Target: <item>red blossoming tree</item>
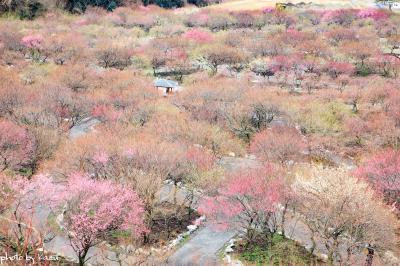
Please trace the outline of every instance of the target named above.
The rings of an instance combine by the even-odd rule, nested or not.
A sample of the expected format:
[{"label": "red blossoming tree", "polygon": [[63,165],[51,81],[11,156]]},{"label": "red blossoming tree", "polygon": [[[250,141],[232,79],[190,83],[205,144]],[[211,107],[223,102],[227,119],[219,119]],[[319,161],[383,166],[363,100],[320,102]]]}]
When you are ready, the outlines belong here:
[{"label": "red blossoming tree", "polygon": [[218,227],[222,229],[226,228],[243,229],[246,233],[247,241],[253,241],[260,231],[268,237],[277,230],[277,225],[271,223],[280,203],[283,199],[284,184],[281,178],[277,177],[273,168],[269,166],[262,169],[244,170],[234,174],[228,178],[228,182],[218,189],[218,195],[205,198],[201,203],[199,209],[200,213],[204,214]]}]

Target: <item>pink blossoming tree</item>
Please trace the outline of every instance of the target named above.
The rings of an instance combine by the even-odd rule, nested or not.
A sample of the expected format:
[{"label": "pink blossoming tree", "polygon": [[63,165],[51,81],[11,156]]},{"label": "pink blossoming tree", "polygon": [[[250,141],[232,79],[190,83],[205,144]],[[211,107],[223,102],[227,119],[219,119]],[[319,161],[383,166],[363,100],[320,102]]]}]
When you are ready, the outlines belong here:
[{"label": "pink blossoming tree", "polygon": [[276,231],[277,225],[273,223],[275,213],[278,209],[278,205],[283,199],[284,184],[282,179],[277,176],[275,170],[270,166],[260,169],[241,171],[230,176],[227,183],[218,190],[218,195],[206,198],[200,203],[199,212],[203,214],[217,226],[217,228],[224,229],[228,228],[241,229],[246,232],[246,237],[249,242],[253,241],[259,232],[256,230],[260,229],[264,236],[269,236]]},{"label": "pink blossoming tree", "polygon": [[1,247],[2,252],[6,252],[9,254],[26,254],[38,261],[43,254],[38,250],[43,250],[43,244],[51,239],[47,226],[38,224],[35,213],[37,202],[31,192],[29,179],[18,176],[8,176],[0,173],[0,235],[2,236]]},{"label": "pink blossoming tree", "polygon": [[359,11],[357,15],[359,18],[368,19],[368,18],[372,19],[376,21],[378,20],[382,20],[387,19],[390,15],[388,12],[374,8],[366,8],[368,9],[363,9]]},{"label": "pink blossoming tree", "polygon": [[43,39],[41,35],[27,35],[22,38],[21,42],[25,47],[33,49],[38,49],[42,47]]},{"label": "pink blossoming tree", "polygon": [[210,15],[207,13],[202,12],[198,12],[193,14],[186,19],[185,24],[190,27],[202,27],[207,25],[207,24],[210,20]]},{"label": "pink blossoming tree", "polygon": [[207,43],[213,40],[212,35],[212,34],[206,31],[194,28],[187,31],[183,34],[183,37],[186,39],[191,40],[197,43]]},{"label": "pink blossoming tree", "polygon": [[117,110],[111,106],[109,105],[100,104],[95,106],[94,106],[91,111],[92,116],[99,118],[103,120],[111,122],[115,122],[123,116],[123,112],[119,110]]},{"label": "pink blossoming tree", "polygon": [[336,78],[340,76],[341,75],[351,75],[355,73],[355,69],[354,65],[349,63],[343,62],[330,62],[326,64],[325,68],[327,72],[332,78]]},{"label": "pink blossoming tree", "polygon": [[22,168],[28,166],[32,162],[35,151],[35,142],[32,136],[28,133],[26,129],[8,121],[0,121],[0,172],[7,169],[14,170],[19,170]]},{"label": "pink blossoming tree", "polygon": [[307,148],[307,146],[298,130],[296,128],[287,126],[274,126],[274,127],[267,129],[256,134],[253,139],[250,145],[250,151],[256,155],[260,158],[269,161],[276,161],[282,164],[286,163],[290,160],[294,160],[302,158],[304,152]]},{"label": "pink blossoming tree", "polygon": [[54,208],[64,208],[63,220],[62,224],[63,228],[67,233],[72,247],[78,257],[80,265],[84,265],[87,260],[86,257],[90,249],[106,239],[113,232],[117,230],[125,230],[130,232],[134,236],[140,236],[146,229],[143,222],[144,214],[144,207],[142,202],[134,191],[123,185],[106,180],[93,180],[81,174],[75,174],[70,176],[66,186],[56,184],[48,177],[41,176],[36,180],[36,184],[40,184],[39,190],[41,195],[48,205]]},{"label": "pink blossoming tree", "polygon": [[400,58],[398,58],[392,55],[378,55],[372,58],[373,65],[374,64],[376,69],[382,76],[387,77],[392,77],[396,78],[399,76],[400,70]]},{"label": "pink blossoming tree", "polygon": [[329,24],[336,24],[344,26],[350,25],[355,19],[357,14],[357,10],[351,9],[334,9],[336,10],[331,10],[324,12],[323,11],[322,20],[323,21]]},{"label": "pink blossoming tree", "polygon": [[39,61],[41,58],[41,51],[43,47],[43,41],[44,41],[42,36],[38,34],[34,35],[27,35],[22,38],[21,43],[22,45],[26,47],[29,53],[30,57],[31,58],[36,61]]},{"label": "pink blossoming tree", "polygon": [[262,9],[263,13],[272,13],[276,12],[276,9],[273,7],[266,7]]},{"label": "pink blossoming tree", "polygon": [[365,179],[378,193],[382,193],[387,203],[392,204],[400,211],[400,152],[395,150],[388,150],[377,154],[365,162],[365,164],[360,167],[356,170],[356,176],[360,178]]},{"label": "pink blossoming tree", "polygon": [[198,168],[203,170],[207,170],[211,169],[214,165],[216,158],[210,153],[200,148],[194,147],[193,148],[189,148],[186,152],[185,156],[188,162],[192,164]]}]

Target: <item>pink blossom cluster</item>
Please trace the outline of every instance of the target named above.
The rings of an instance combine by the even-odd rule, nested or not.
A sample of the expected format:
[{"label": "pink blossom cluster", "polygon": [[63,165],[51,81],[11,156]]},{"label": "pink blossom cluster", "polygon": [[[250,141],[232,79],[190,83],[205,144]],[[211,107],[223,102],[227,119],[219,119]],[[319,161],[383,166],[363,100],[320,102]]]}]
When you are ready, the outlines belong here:
[{"label": "pink blossom cluster", "polygon": [[363,19],[370,18],[374,20],[378,20],[387,19],[389,16],[388,12],[385,12],[387,11],[371,8],[367,8],[369,9],[363,9],[359,11],[357,15],[358,15],[359,18],[365,18]]},{"label": "pink blossom cluster", "polygon": [[199,24],[204,24],[208,23],[208,22],[210,18],[210,16],[208,14],[204,13],[199,13],[199,14],[195,16],[195,18]]},{"label": "pink blossom cluster", "polygon": [[110,159],[108,153],[105,151],[101,150],[94,153],[93,158],[92,158],[95,163],[103,165],[107,163],[109,160]]},{"label": "pink blossom cluster", "polygon": [[356,176],[369,182],[376,191],[383,194],[388,202],[396,204],[397,208],[400,209],[400,202],[399,198],[400,194],[400,152],[396,150],[387,150],[377,154],[365,162],[365,164],[357,169],[355,173]]},{"label": "pink blossom cluster", "polygon": [[336,77],[343,74],[351,75],[352,74],[355,72],[355,68],[353,64],[344,62],[329,62],[325,67],[328,73],[332,76]]},{"label": "pink blossom cluster", "polygon": [[291,39],[297,40],[301,40],[303,38],[304,34],[301,32],[295,29],[288,29],[286,32],[287,37]]},{"label": "pink blossom cluster", "polygon": [[123,155],[128,158],[133,158],[137,156],[138,154],[138,150],[135,148],[128,148],[123,151]]},{"label": "pink blossom cluster", "polygon": [[194,41],[198,43],[207,43],[213,40],[212,35],[212,34],[206,31],[194,28],[187,31],[183,34],[183,37],[186,39]]},{"label": "pink blossom cluster", "polygon": [[284,185],[281,179],[274,176],[274,171],[272,167],[268,166],[263,169],[258,169],[246,171],[241,171],[228,178],[228,182],[218,190],[218,196],[208,197],[203,200],[200,205],[198,211],[203,214],[217,226],[217,228],[223,230],[234,225],[238,222],[240,223],[240,216],[246,213],[251,212],[257,213],[259,217],[265,217],[270,213],[275,211],[279,203],[283,198]]},{"label": "pink blossom cluster", "polygon": [[271,70],[274,72],[283,71],[287,71],[293,69],[293,67],[298,66],[304,63],[304,62],[300,55],[295,54],[290,56],[282,55],[275,56],[271,62]]},{"label": "pink blossom cluster", "polygon": [[81,18],[83,19],[78,19],[80,20],[76,21],[76,25],[79,26],[85,26],[89,24],[89,23],[88,19],[84,18]]},{"label": "pink blossom cluster", "polygon": [[117,121],[123,114],[123,112],[119,110],[117,110],[111,106],[103,104],[99,104],[99,105],[94,106],[91,111],[92,116],[105,119],[109,121]]},{"label": "pink blossom cluster", "polygon": [[192,163],[197,167],[204,170],[210,169],[214,165],[215,159],[215,157],[211,154],[199,148],[191,148],[187,150],[186,155],[186,159],[191,163]]},{"label": "pink blossom cluster", "polygon": [[356,16],[357,15],[357,11],[352,9],[335,9],[337,10],[332,10],[324,12],[322,12],[322,21],[324,21],[330,23],[337,23],[341,24],[345,22],[347,20]]},{"label": "pink blossom cluster", "polygon": [[179,48],[175,48],[170,50],[168,56],[172,59],[177,59],[184,60],[188,58],[188,54],[187,53],[184,49]]},{"label": "pink blossom cluster", "polygon": [[277,10],[273,7],[266,7],[261,11],[264,13],[270,13],[268,14],[273,13]]},{"label": "pink blossom cluster", "polygon": [[27,35],[23,37],[21,42],[25,47],[33,49],[34,48],[38,49],[42,47],[43,39],[43,37],[39,34],[36,34],[32,35]]},{"label": "pink blossom cluster", "polygon": [[125,185],[119,184],[109,180],[94,180],[80,173],[71,174],[66,184],[61,184],[55,183],[49,176],[38,176],[31,185],[36,187],[36,190],[40,195],[47,205],[53,208],[59,208],[66,205],[67,209],[64,218],[63,224],[71,236],[71,241],[74,247],[78,249],[82,249],[85,242],[90,241],[94,244],[101,237],[113,230],[131,230],[133,234],[137,236],[146,231],[143,221],[144,215],[144,205],[136,193]]},{"label": "pink blossom cluster", "polygon": [[104,115],[108,112],[108,108],[109,109],[107,105],[101,104],[97,104],[99,105],[94,106],[91,111],[91,115],[95,117],[101,117],[106,116]]},{"label": "pink blossom cluster", "polygon": [[34,138],[30,135],[26,129],[11,122],[7,121],[0,121],[0,169],[11,168],[18,168],[30,162],[34,154],[35,148],[35,142]]},{"label": "pink blossom cluster", "polygon": [[400,65],[400,59],[394,56],[390,55],[378,55],[374,57],[373,56],[372,61],[373,61],[378,64],[385,64]]}]

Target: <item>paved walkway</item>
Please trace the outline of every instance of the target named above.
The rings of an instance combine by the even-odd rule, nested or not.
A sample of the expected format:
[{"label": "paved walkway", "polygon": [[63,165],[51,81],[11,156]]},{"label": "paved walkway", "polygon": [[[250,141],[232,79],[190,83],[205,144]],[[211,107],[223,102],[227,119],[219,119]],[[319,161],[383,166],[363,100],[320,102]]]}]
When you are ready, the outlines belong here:
[{"label": "paved walkway", "polygon": [[189,240],[170,257],[167,262],[167,265],[180,266],[203,265],[220,265],[218,253],[230,239],[234,237],[236,233],[235,231],[222,231],[220,232],[213,230],[211,226],[207,226],[198,230],[190,240]]},{"label": "paved walkway", "polygon": [[[173,266],[184,266],[199,265],[203,266],[214,265],[220,265],[219,257],[219,253],[228,241],[238,233],[232,230],[226,231],[215,231],[211,225],[206,225],[193,234],[190,239],[179,248],[168,258],[166,265]],[[288,218],[285,224],[286,236],[298,241],[307,247],[311,246],[310,236],[311,234],[308,229],[302,222],[292,218]],[[224,157],[218,163],[229,172],[237,171],[242,168],[254,168],[260,166],[260,162],[252,158]],[[57,235],[53,240],[46,244],[46,249],[58,254],[62,254],[66,256],[76,258],[68,239],[62,235]],[[69,135],[70,139],[75,139],[80,137],[93,130],[94,126],[101,122],[93,118],[88,118],[83,120],[80,124],[72,128]],[[96,248],[92,248],[89,256],[92,256],[90,263],[94,265],[117,265],[111,261],[105,261],[101,251]],[[175,188],[173,184],[166,183],[159,195],[161,201],[171,201],[173,193]],[[45,223],[49,214],[48,208],[39,206],[36,213],[37,219],[40,223]],[[186,194],[184,189],[178,188],[176,195],[177,201],[181,202],[185,201]],[[317,241],[316,252],[325,254],[326,250],[321,241]],[[108,255],[115,258],[115,254],[107,251]]]},{"label": "paved walkway", "polygon": [[[45,249],[59,255],[77,260],[77,256],[71,246],[69,239],[65,235],[61,234],[56,234],[54,238],[49,242],[44,244]],[[69,137],[71,140],[76,139],[85,135],[93,130],[95,125],[99,124],[101,121],[95,118],[89,117],[84,119],[78,124],[71,128],[69,133]],[[105,253],[98,248],[94,247],[89,250],[88,258],[90,258],[88,262],[94,265],[118,265],[118,263],[110,261],[105,261],[103,256],[101,255]],[[37,227],[39,228],[47,223],[48,218],[51,212],[47,206],[37,206],[35,213],[35,223],[37,223]],[[107,251],[107,255],[112,258],[115,258],[115,254]]]},{"label": "paved walkway", "polygon": [[[221,265],[218,254],[228,241],[238,233],[233,230],[225,231],[215,231],[212,225],[206,224],[206,226],[200,229],[170,257],[167,261],[167,265],[176,266],[186,266],[199,265],[203,266],[216,265]],[[237,171],[242,168],[253,168],[259,166],[259,162],[253,159],[249,158],[227,157],[223,157],[218,163],[229,172]]]},{"label": "paved walkway", "polygon": [[93,130],[95,125],[99,124],[102,122],[98,119],[93,117],[90,117],[83,119],[80,123],[74,126],[70,129],[69,136],[70,139],[75,139],[80,137],[88,133]]}]

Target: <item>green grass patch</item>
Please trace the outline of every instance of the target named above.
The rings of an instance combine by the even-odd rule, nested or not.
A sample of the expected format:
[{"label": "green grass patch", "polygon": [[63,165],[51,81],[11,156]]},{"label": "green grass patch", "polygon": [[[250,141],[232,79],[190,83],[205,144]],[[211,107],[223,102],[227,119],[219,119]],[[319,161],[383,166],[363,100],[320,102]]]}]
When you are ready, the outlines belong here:
[{"label": "green grass patch", "polygon": [[312,262],[317,259],[311,254],[303,247],[296,243],[295,241],[288,239],[281,235],[275,234],[272,239],[272,242],[270,246],[264,245],[261,243],[253,244],[246,247],[242,245],[239,249],[239,258],[244,262],[246,262],[252,265],[294,265],[298,266],[303,265],[312,265]]},{"label": "green grass patch", "polygon": [[58,223],[57,222],[57,215],[53,213],[49,213],[51,214],[47,217],[47,223],[50,229],[56,234],[62,234],[63,232]]},{"label": "green grass patch", "polygon": [[191,235],[187,235],[183,236],[183,238],[179,244],[178,246],[180,247],[182,246],[191,239],[192,235],[190,234]]},{"label": "green grass patch", "polygon": [[342,129],[342,125],[344,118],[351,115],[351,110],[348,105],[338,101],[332,101],[332,102],[320,104],[313,104],[312,107],[307,110],[303,113],[299,115],[297,119],[299,124],[300,124],[305,128],[307,132],[311,133],[328,134],[339,133]]}]

